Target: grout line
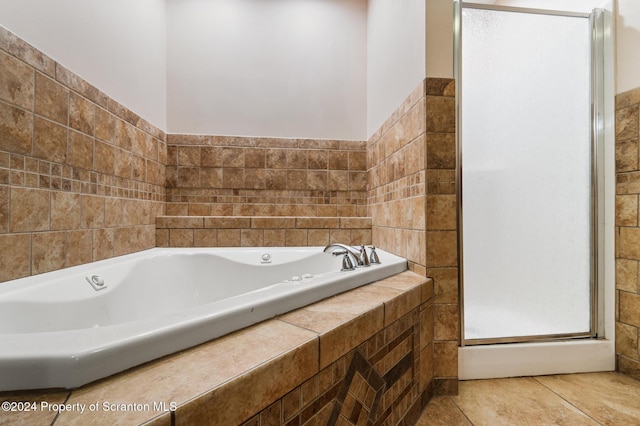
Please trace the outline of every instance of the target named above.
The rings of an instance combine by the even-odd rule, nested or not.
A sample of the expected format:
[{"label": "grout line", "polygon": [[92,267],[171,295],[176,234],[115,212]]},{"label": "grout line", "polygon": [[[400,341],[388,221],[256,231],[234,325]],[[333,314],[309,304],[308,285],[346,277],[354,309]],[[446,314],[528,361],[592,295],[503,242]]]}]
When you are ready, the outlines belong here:
[{"label": "grout line", "polygon": [[531,376],[532,379],[550,392],[558,397],[587,417],[592,420],[599,425],[603,425],[598,420],[594,418],[575,404],[567,399],[563,396],[548,386],[538,380],[538,376]]},{"label": "grout line", "polygon": [[474,425],[473,421],[469,418],[462,408],[458,405],[453,397],[449,396],[449,399],[460,412],[468,422],[472,425]]}]

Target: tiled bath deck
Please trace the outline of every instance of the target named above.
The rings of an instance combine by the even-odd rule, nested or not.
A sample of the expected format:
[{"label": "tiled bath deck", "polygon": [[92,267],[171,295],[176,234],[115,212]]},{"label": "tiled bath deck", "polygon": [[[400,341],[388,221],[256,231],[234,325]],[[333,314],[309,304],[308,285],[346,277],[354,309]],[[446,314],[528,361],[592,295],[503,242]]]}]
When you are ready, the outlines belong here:
[{"label": "tiled bath deck", "polygon": [[[65,425],[69,424],[178,425],[207,424],[215,425],[324,424],[331,418],[338,420],[346,412],[362,421],[375,411],[388,424],[396,424],[404,418],[413,424],[430,395],[432,356],[432,308],[433,284],[431,280],[408,271],[327,299],[193,348],[143,365],[72,391],[60,390],[0,394],[0,400],[35,402],[36,411],[9,412],[0,410],[0,424]],[[70,409],[58,413],[50,404],[64,404]],[[386,386],[382,391],[381,380],[385,380]],[[85,407],[84,413],[77,412],[80,407]]]},{"label": "tiled bath deck", "polygon": [[479,425],[504,426],[525,425],[604,425],[621,426],[640,425],[640,382],[629,377],[615,372],[592,373],[468,381],[459,382],[459,395],[434,397],[423,412],[417,426],[462,426]]}]

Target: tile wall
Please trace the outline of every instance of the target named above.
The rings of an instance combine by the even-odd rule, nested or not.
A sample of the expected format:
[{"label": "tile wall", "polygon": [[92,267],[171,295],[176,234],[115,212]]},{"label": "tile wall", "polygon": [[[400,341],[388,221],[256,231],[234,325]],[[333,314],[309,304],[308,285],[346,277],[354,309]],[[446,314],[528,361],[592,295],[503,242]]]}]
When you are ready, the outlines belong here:
[{"label": "tile wall", "polygon": [[220,216],[165,216],[157,218],[156,242],[158,247],[261,247],[322,246],[338,242],[352,245],[371,244],[371,219],[366,217],[291,217],[287,216],[271,217],[242,216],[238,217]]},{"label": "tile wall", "polygon": [[367,194],[366,143],[357,141],[289,139],[180,135],[168,135],[167,200],[167,215],[233,216],[367,217]]},{"label": "tile wall", "polygon": [[155,218],[164,212],[166,147],[164,133],[65,68],[4,29],[0,27],[0,282],[155,247]]},{"label": "tile wall", "polygon": [[638,213],[638,196],[640,192],[639,140],[640,134],[640,88],[616,95],[615,133],[616,137],[616,238],[617,242],[616,255],[616,338],[617,370],[640,380],[640,348],[639,344],[640,326],[640,283],[639,279],[640,245],[640,225]]},{"label": "tile wall", "polygon": [[434,278],[434,303],[428,312],[434,322],[433,358],[434,362],[434,381],[436,393],[448,394],[457,392],[457,354],[459,332],[457,222],[455,177],[456,157],[455,134],[455,86],[453,80],[428,78],[420,84],[372,137],[367,144],[367,155],[369,175],[369,209],[372,219],[372,244],[409,259],[410,270]]}]

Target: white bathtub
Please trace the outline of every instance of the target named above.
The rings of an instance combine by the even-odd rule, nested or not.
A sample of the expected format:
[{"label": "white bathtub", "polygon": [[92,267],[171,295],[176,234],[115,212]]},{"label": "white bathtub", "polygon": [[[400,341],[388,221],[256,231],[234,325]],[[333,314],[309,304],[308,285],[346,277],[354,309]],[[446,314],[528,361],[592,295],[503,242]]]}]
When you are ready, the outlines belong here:
[{"label": "white bathtub", "polygon": [[[0,391],[47,388],[73,388],[168,354],[193,346],[274,316],[406,270],[406,260],[377,249],[382,264],[341,272],[341,257],[322,252],[322,247],[266,248],[220,249],[207,248],[167,249],[159,248],[0,284]],[[102,277],[105,287],[96,291],[89,281],[95,275]]]}]

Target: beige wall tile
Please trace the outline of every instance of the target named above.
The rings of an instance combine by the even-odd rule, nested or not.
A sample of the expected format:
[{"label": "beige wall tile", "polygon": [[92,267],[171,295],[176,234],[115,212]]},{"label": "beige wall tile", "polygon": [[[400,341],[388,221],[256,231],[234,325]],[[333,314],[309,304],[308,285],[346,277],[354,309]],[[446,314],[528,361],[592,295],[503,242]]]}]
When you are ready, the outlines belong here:
[{"label": "beige wall tile", "polygon": [[251,217],[251,228],[268,229],[275,229],[296,228],[296,218],[292,217]]},{"label": "beige wall tile", "polygon": [[619,318],[620,322],[637,327],[640,327],[640,295],[631,293],[624,291],[619,291]]},{"label": "beige wall tile", "polygon": [[628,228],[624,227],[620,228],[619,243],[619,257],[636,260],[640,260],[640,228]]},{"label": "beige wall tile", "polygon": [[264,229],[264,245],[268,247],[281,247],[285,246],[286,242],[286,232],[283,228],[282,230],[278,229]]},{"label": "beige wall tile", "polygon": [[64,125],[68,125],[69,105],[69,91],[63,86],[40,73],[36,73],[35,86],[35,112],[38,114]]},{"label": "beige wall tile", "polygon": [[338,228],[340,225],[340,218],[332,217],[297,217],[299,218],[294,218],[295,222],[295,227],[300,228],[312,228],[321,229]]},{"label": "beige wall tile", "polygon": [[69,231],[67,234],[67,246],[65,266],[67,267],[89,263],[93,260],[93,233],[90,229],[85,231]]},{"label": "beige wall tile", "polygon": [[79,229],[81,221],[81,196],[78,194],[55,191],[51,193],[51,230],[61,230],[65,229],[70,230]]},{"label": "beige wall tile", "polygon": [[35,80],[35,73],[34,69],[12,56],[0,50],[0,99],[17,105],[30,111],[33,111],[34,104]]},{"label": "beige wall tile", "polygon": [[639,158],[638,139],[638,138],[621,141],[617,141],[616,144],[615,151],[616,171],[621,172],[638,170],[639,164]]},{"label": "beige wall tile", "polygon": [[84,228],[99,228],[104,226],[105,210],[105,201],[104,197],[87,195],[81,195],[81,226]]},{"label": "beige wall tile", "polygon": [[616,226],[638,226],[638,199],[637,195],[616,195],[616,205],[615,209],[616,213]]},{"label": "beige wall tile", "polygon": [[56,123],[39,117],[35,117],[34,127],[33,150],[33,156],[62,164],[67,161],[67,128]]},{"label": "beige wall tile", "polygon": [[638,281],[639,275],[638,262],[633,260],[623,259],[616,259],[616,289],[635,293],[639,293]]},{"label": "beige wall tile", "polygon": [[285,246],[291,247],[292,246],[308,246],[307,230],[303,229],[285,229]]},{"label": "beige wall tile", "polygon": [[458,345],[457,341],[436,341],[433,343],[434,347],[434,377],[457,377],[458,371]]},{"label": "beige wall tile", "polygon": [[0,281],[5,281],[31,275],[31,234],[2,234],[0,237]]},{"label": "beige wall tile", "polygon": [[218,229],[218,247],[239,247],[241,242],[241,238],[240,229]]},{"label": "beige wall tile", "polygon": [[618,322],[616,325],[615,337],[616,353],[622,354],[636,360],[640,360],[640,355],[638,352],[638,327],[633,326]]},{"label": "beige wall tile", "polygon": [[169,229],[169,243],[171,247],[194,247],[194,229]]},{"label": "beige wall tile", "polygon": [[240,233],[241,237],[240,244],[243,247],[260,247],[264,245],[264,231],[261,229],[242,229]]},{"label": "beige wall tile", "polygon": [[32,274],[37,274],[60,269],[65,267],[66,255],[66,236],[65,232],[46,232],[42,233],[34,233],[32,239]]},{"label": "beige wall tile", "polygon": [[427,232],[427,261],[429,266],[438,267],[457,266],[457,233],[454,231],[433,231],[431,232]]},{"label": "beige wall tile", "polygon": [[7,186],[0,186],[0,234],[5,233],[9,231],[9,198],[10,188]]},{"label": "beige wall tile", "polygon": [[637,139],[640,131],[639,126],[640,126],[639,115],[639,105],[635,104],[628,107],[616,110],[615,117],[615,133],[616,141],[620,141],[628,139]]},{"label": "beige wall tile", "polygon": [[194,229],[194,247],[217,247],[217,229]]},{"label": "beige wall tile", "polygon": [[32,150],[33,114],[27,112],[4,103],[0,103],[0,122],[4,124],[0,128],[0,139],[2,142],[3,150],[21,154],[31,154]]},{"label": "beige wall tile", "polygon": [[69,101],[69,126],[77,130],[90,136],[94,136],[95,116],[95,112],[96,108],[95,104],[71,91]]},{"label": "beige wall tile", "polygon": [[32,189],[13,187],[10,193],[10,228],[11,232],[18,232],[41,231],[49,229],[50,201],[50,195],[49,191],[37,189]]},{"label": "beige wall tile", "polygon": [[434,279],[434,302],[443,304],[444,303],[458,303],[458,268],[429,268],[426,274]]},{"label": "beige wall tile", "polygon": [[104,228],[102,229],[98,229],[93,231],[93,260],[95,261],[109,258],[114,256],[114,229],[110,228]]},{"label": "beige wall tile", "polygon": [[251,228],[251,218],[226,217],[204,217],[204,228]]},{"label": "beige wall tile", "polygon": [[459,325],[458,312],[459,308],[457,304],[434,304],[434,338],[436,341],[447,340],[458,340],[459,336]]}]

